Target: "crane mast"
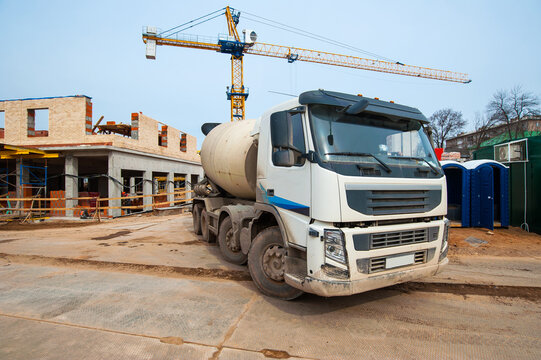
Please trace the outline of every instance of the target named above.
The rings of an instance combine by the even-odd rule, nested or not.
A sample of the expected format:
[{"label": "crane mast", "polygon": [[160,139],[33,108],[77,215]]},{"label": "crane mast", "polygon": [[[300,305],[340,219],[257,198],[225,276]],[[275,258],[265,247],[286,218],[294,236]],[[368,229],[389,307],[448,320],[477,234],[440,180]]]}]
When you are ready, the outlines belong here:
[{"label": "crane mast", "polygon": [[207,37],[187,34],[178,32],[172,33],[168,31],[160,32],[154,27],[144,27],[142,36],[146,46],[146,58],[155,60],[156,54],[156,46],[160,45],[184,47],[214,51],[231,55],[231,87],[227,87],[226,95],[231,105],[231,121],[245,119],[245,103],[249,93],[248,88],[244,87],[243,70],[243,60],[244,54],[257,55],[285,59],[290,63],[300,61],[372,71],[438,80],[461,83],[467,83],[471,82],[467,74],[418,66],[404,64],[397,62],[386,61],[300,48],[255,42],[255,34],[244,34],[244,39],[240,38],[237,28],[240,16],[240,12],[228,6],[220,11],[225,10],[228,28],[229,36]]}]

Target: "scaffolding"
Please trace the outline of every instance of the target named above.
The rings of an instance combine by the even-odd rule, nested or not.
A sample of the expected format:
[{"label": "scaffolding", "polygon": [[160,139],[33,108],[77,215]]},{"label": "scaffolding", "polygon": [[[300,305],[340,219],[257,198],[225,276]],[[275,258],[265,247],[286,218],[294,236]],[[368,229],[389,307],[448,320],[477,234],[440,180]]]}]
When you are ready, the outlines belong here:
[{"label": "scaffolding", "polygon": [[[27,208],[32,209],[36,208],[39,216],[43,216],[42,208],[47,208],[47,202],[42,203],[47,196],[47,182],[48,174],[47,159],[60,157],[58,153],[53,153],[27,147],[14,146],[6,144],[0,144],[0,155],[1,159],[9,160],[12,159],[16,160],[15,171],[10,173],[6,162],[6,168],[0,169],[0,191],[2,191],[0,198],[4,199],[1,205],[5,208],[9,209],[14,208],[14,210],[7,210],[5,215],[14,215],[15,209]],[[44,166],[28,165],[23,162],[32,159],[44,159]],[[30,210],[23,221],[27,221],[33,216],[34,211]],[[10,186],[15,189],[15,198],[10,198]],[[19,217],[23,216],[24,212],[19,210],[15,212]],[[15,182],[10,182],[10,176],[15,176]],[[30,199],[30,201],[24,200],[20,200],[21,198]],[[16,201],[15,206],[12,206],[14,201]]]},{"label": "scaffolding", "polygon": [[[43,207],[41,198],[46,198],[47,190],[47,176],[48,172],[47,161],[45,158],[45,166],[36,166],[24,165],[21,160],[20,168],[21,170],[19,180],[19,185],[23,196],[28,192],[31,194],[32,200],[30,204],[30,209],[34,209],[35,202],[37,201],[37,212],[39,218],[47,214],[40,209],[47,206],[46,202]],[[23,221],[24,222],[29,220],[35,214],[34,211],[30,211]]]}]

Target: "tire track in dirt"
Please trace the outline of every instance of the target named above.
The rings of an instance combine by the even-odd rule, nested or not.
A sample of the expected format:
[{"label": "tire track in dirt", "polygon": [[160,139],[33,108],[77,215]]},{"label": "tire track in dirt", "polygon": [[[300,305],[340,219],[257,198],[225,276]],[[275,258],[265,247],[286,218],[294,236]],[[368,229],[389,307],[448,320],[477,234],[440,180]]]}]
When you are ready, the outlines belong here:
[{"label": "tire track in dirt", "polygon": [[34,265],[55,266],[59,266],[72,268],[103,271],[124,272],[158,276],[163,277],[189,277],[239,281],[252,281],[248,271],[217,269],[194,268],[174,266],[113,262],[85,259],[80,259],[56,257],[48,257],[37,255],[27,255],[0,253],[0,258],[4,259],[12,263],[18,263]]},{"label": "tire track in dirt", "polygon": [[[85,259],[79,259],[55,257],[48,257],[37,255],[27,255],[0,253],[0,258],[10,263],[17,263],[33,265],[58,266],[71,268],[104,271],[123,272],[164,277],[186,277],[193,278],[238,281],[252,281],[248,271],[236,270],[195,268],[174,266],[113,262]],[[541,303],[541,287],[511,286],[503,286],[479,284],[436,283],[431,282],[408,282],[387,287],[386,290],[394,290],[405,293],[416,292],[424,292],[443,293],[466,296],[471,295],[518,298]]]},{"label": "tire track in dirt", "polygon": [[122,230],[108,235],[97,237],[90,238],[93,240],[109,240],[118,237],[125,236],[131,234],[132,231],[128,230]]},{"label": "tire track in dirt", "polygon": [[391,289],[395,289],[402,292],[425,292],[446,293],[465,296],[468,295],[476,295],[496,297],[505,297],[520,298],[531,301],[537,302],[541,302],[541,287],[511,286],[503,286],[480,284],[468,284],[446,283],[418,282],[409,282],[388,287]]}]

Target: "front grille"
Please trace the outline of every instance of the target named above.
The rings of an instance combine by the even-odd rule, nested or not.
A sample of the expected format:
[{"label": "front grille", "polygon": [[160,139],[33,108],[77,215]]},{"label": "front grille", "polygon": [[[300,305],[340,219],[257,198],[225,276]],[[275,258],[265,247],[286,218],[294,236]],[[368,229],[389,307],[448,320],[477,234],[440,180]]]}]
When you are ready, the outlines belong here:
[{"label": "front grille", "polygon": [[409,245],[434,241],[438,239],[439,230],[439,226],[431,226],[433,227],[389,232],[385,232],[358,234],[354,234],[352,237],[355,250],[360,251],[366,251],[391,247]]},{"label": "front grille", "polygon": [[415,253],[414,258],[414,264],[421,264],[426,263],[427,251],[425,250],[421,251],[419,251]]},{"label": "front grille", "polygon": [[[373,273],[380,272],[386,270],[387,257],[378,257],[369,259],[369,273]],[[427,250],[422,250],[414,253],[414,264],[403,265],[406,266],[415,265],[419,264],[423,264],[427,262]]]},{"label": "front grille", "polygon": [[415,213],[420,213],[429,211],[435,208],[441,201],[441,187],[436,185],[418,185],[412,186],[403,185],[373,184],[369,185],[359,184],[346,184],[346,196],[348,204],[352,209],[368,215],[385,215]]},{"label": "front grille", "polygon": [[367,206],[370,211],[375,215],[381,215],[399,213],[403,213],[424,212],[425,208],[428,204],[428,190],[404,190],[400,191],[396,190],[372,190],[368,196],[369,202]]},{"label": "front grille", "polygon": [[370,259],[370,265],[369,272],[371,273],[385,270],[386,260],[385,256],[380,258],[374,258]]},{"label": "front grille", "polygon": [[393,232],[383,233],[376,233],[371,235],[371,243],[370,245],[371,249],[376,249],[396,246],[412,244],[419,243],[428,242],[428,228],[420,229],[406,231]]}]

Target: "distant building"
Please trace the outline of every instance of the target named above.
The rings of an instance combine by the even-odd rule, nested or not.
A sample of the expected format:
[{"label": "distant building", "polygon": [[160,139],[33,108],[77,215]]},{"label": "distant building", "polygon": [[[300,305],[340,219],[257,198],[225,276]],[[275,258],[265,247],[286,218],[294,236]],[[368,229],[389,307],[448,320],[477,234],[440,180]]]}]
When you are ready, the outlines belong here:
[{"label": "distant building", "polygon": [[[445,152],[460,152],[462,158],[471,158],[473,152],[485,142],[495,137],[502,136],[502,141],[508,136],[507,133],[508,129],[506,124],[501,124],[483,131],[475,131],[461,134],[453,138],[446,140],[446,145]],[[519,124],[516,121],[512,123],[513,125],[513,134],[517,127],[514,125],[518,125],[519,131],[520,135],[525,132],[532,133],[541,132],[541,116],[537,115],[538,116],[529,116],[522,119]]]},{"label": "distant building", "polygon": [[[173,189],[197,182],[203,175],[195,137],[160,122],[138,112],[132,113],[128,125],[110,121],[97,124],[92,118],[92,98],[82,95],[71,96],[33,99],[0,100],[0,114],[4,120],[4,125],[0,132],[0,144],[3,149],[0,170],[0,195],[5,196],[16,191],[16,197],[33,196],[49,197],[51,193],[65,192],[66,198],[75,198],[83,194],[93,193],[102,198],[113,198],[108,205],[114,207],[107,215],[120,216],[120,198],[123,193],[146,195],[141,200],[146,209],[150,209],[153,200],[150,195],[160,193],[173,193]],[[29,148],[27,156],[10,155],[9,146]],[[37,190],[32,183],[46,184],[42,190]],[[76,215],[73,211],[66,211],[65,216]],[[42,152],[41,156],[32,153],[32,149]],[[167,195],[167,201],[173,201],[173,195]],[[17,154],[25,153],[19,150]]]}]

